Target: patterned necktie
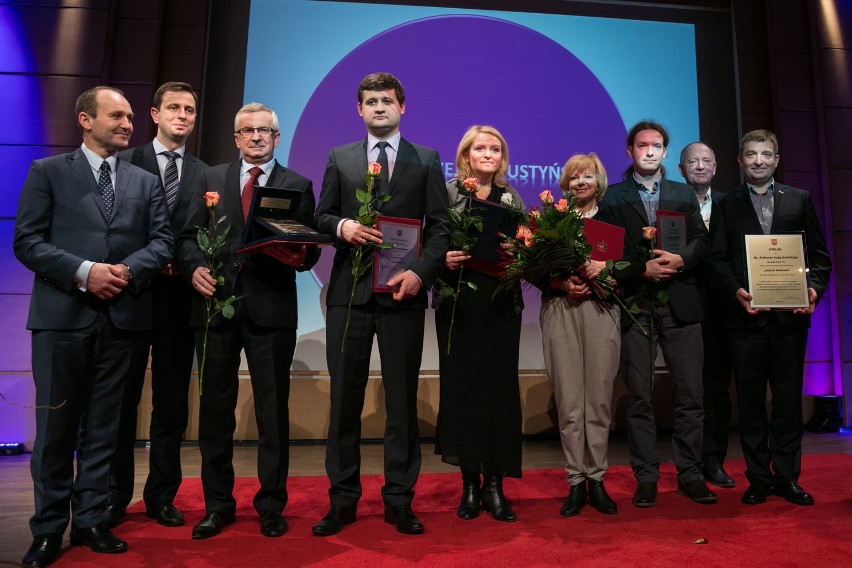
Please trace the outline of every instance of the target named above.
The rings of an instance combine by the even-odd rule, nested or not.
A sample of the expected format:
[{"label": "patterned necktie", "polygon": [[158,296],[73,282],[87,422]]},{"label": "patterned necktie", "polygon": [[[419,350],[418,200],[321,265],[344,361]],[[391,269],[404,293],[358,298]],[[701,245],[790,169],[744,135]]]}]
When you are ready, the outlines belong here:
[{"label": "patterned necktie", "polygon": [[250,176],[243,188],[241,198],[242,207],[244,216],[244,222],[247,221],[253,195],[253,191],[259,177],[264,172],[260,167],[254,166],[249,170]]},{"label": "patterned necktie", "polygon": [[111,181],[110,174],[111,170],[108,162],[104,160],[100,168],[99,176],[97,185],[103,198],[106,212],[108,218],[112,217],[114,202],[114,189]]},{"label": "patterned necktie", "polygon": [[173,212],[177,197],[179,186],[179,178],[176,160],[179,156],[178,152],[170,151],[164,151],[159,153],[166,157],[168,161],[164,173],[164,189],[169,213]]},{"label": "patterned necktie", "polygon": [[389,189],[389,177],[390,173],[389,171],[388,156],[385,148],[388,146],[388,142],[384,141],[379,141],[377,144],[379,151],[377,162],[380,164],[381,168],[380,174],[378,180],[379,181],[377,194],[382,192],[387,193]]}]

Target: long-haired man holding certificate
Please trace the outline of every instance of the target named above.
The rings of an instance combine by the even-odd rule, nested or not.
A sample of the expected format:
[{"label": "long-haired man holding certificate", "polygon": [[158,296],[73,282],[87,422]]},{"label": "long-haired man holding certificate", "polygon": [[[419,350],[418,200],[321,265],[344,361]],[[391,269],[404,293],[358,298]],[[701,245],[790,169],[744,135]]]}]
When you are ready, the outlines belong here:
[{"label": "long-haired man holding certificate", "polygon": [[[437,151],[410,143],[401,137],[398,124],[406,109],[404,92],[399,80],[387,73],[374,73],[364,78],[358,88],[358,112],[367,127],[367,138],[330,150],[315,218],[318,231],[336,237],[336,252],[327,292],[327,359],[331,380],[331,401],[326,460],[330,503],[329,513],[313,528],[314,535],[325,536],[337,533],[356,518],[356,507],[361,495],[359,445],[362,413],[374,335],[378,338],[387,417],[384,439],[385,484],[382,490],[386,522],[394,524],[399,533],[422,534],[423,526],[410,507],[421,463],[416,402],[427,302],[426,291],[435,279],[449,245],[448,199]],[[382,164],[382,171],[375,180],[374,195],[390,196],[377,199],[376,207],[382,215],[423,221],[420,256],[409,260],[393,278],[379,285],[394,292],[374,292],[371,269],[356,279],[353,275],[353,260],[360,245],[383,242],[382,232],[356,221],[363,203],[358,200],[356,190],[365,190],[364,178],[370,162]]]},{"label": "long-haired man holding certificate", "polygon": [[[761,504],[773,493],[797,505],[813,505],[813,497],[798,485],[801,466],[801,444],[803,427],[802,394],[805,353],[810,316],[827,287],[832,267],[823,232],[808,192],[779,183],[773,177],[780,160],[776,135],[766,130],[756,130],[745,134],[740,144],[738,160],[746,182],[727,194],[720,203],[724,225],[724,239],[721,252],[718,238],[714,240],[714,260],[718,251],[725,258],[713,262],[714,271],[718,273],[722,291],[729,299],[726,323],[730,333],[738,395],[740,434],[749,485],[741,501],[746,504]],[[782,235],[794,233],[803,234],[807,260],[806,306],[790,310],[755,309],[751,306],[755,289],[748,279],[744,252],[746,235]],[[767,384],[772,394],[771,418],[767,415],[765,403]]]}]

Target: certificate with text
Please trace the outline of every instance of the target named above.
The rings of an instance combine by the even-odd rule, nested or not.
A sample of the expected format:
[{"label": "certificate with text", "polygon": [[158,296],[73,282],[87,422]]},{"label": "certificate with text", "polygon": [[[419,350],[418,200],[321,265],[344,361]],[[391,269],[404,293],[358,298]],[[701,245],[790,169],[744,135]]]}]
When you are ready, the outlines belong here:
[{"label": "certificate with text", "polygon": [[396,288],[388,287],[387,282],[401,272],[407,269],[416,258],[420,256],[421,248],[422,222],[415,219],[390,217],[379,215],[377,218],[375,228],[383,234],[383,243],[392,243],[393,247],[376,249],[373,270],[373,291],[378,292],[393,292]]},{"label": "certificate with text", "polygon": [[685,212],[679,211],[658,210],[656,213],[657,235],[657,248],[676,254],[680,254],[686,249],[687,243],[687,239],[686,216]]},{"label": "certificate with text", "polygon": [[746,264],[749,290],[752,296],[751,308],[759,308],[791,309],[808,307],[807,274],[804,251],[804,240],[802,234],[777,234],[773,235],[745,235],[745,244]]}]

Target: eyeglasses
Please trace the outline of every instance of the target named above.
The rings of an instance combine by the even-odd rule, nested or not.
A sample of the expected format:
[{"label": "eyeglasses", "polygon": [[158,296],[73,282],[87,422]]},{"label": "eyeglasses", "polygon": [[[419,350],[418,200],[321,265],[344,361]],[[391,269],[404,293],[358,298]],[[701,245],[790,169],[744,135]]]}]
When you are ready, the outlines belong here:
[{"label": "eyeglasses", "polygon": [[696,167],[700,163],[707,167],[708,167],[714,164],[714,160],[710,158],[703,158],[701,159],[691,159],[686,162],[689,167]]},{"label": "eyeglasses", "polygon": [[248,138],[253,136],[255,132],[264,138],[268,138],[274,134],[278,131],[270,127],[261,127],[255,128],[245,127],[235,131],[235,134],[240,134],[243,138]]}]

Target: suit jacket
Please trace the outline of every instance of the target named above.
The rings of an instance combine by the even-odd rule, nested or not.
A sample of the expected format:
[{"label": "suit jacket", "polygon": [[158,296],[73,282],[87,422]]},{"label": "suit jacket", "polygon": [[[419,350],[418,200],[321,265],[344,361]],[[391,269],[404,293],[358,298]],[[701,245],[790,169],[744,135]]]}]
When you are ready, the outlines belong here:
[{"label": "suit jacket", "polygon": [[[389,183],[390,200],[377,206],[381,214],[396,217],[424,220],[421,255],[405,267],[420,277],[422,285],[417,296],[395,303],[389,293],[376,294],[376,300],[385,305],[423,309],[427,307],[426,292],[435,280],[449,246],[449,227],[447,219],[448,198],[438,153],[434,150],[410,143],[402,138],[392,176]],[[316,214],[316,227],[321,232],[336,237],[338,225],[342,218],[357,218],[360,205],[356,200],[355,188],[364,189],[363,177],[367,169],[367,140],[333,148],[330,152]],[[352,288],[352,245],[338,241],[326,298],[327,305],[348,305]],[[372,272],[368,271],[357,283],[353,305],[364,305],[372,295]]]},{"label": "suit jacket", "polygon": [[[220,192],[220,200],[216,212],[217,221],[226,216],[225,224],[219,226],[220,234],[225,226],[230,226],[225,242],[218,255],[224,266],[218,272],[225,278],[224,285],[217,287],[217,297],[224,299],[232,295],[245,295],[234,306],[239,311],[245,310],[253,323],[266,327],[282,329],[296,329],[298,310],[295,272],[309,270],[317,261],[320,253],[317,248],[309,248],[304,264],[296,270],[264,254],[236,254],[237,250],[244,247],[244,221],[241,200],[240,173],[241,162],[215,166],[204,171],[192,189],[187,220],[177,242],[177,262],[182,275],[189,281],[197,268],[205,265],[205,259],[198,247],[197,236],[199,226],[211,228],[211,221],[203,196],[208,191]],[[304,194],[296,218],[308,226],[313,226],[314,198],[311,181],[292,170],[282,167],[276,162],[266,182],[267,186],[299,190]],[[190,323],[193,327],[203,327],[207,318],[204,297],[196,293],[193,297],[193,308]],[[218,315],[214,324],[221,320]]]},{"label": "suit jacket", "polygon": [[[681,253],[684,263],[683,271],[671,279],[657,284],[657,288],[666,292],[668,296],[668,303],[675,317],[682,323],[692,323],[700,321],[704,315],[699,292],[695,280],[695,271],[706,259],[710,251],[710,246],[707,229],[700,214],[700,208],[692,188],[688,185],[661,178],[659,209],[686,212],[687,246]],[[629,263],[627,267],[613,270],[612,274],[619,281],[627,298],[633,295],[645,280],[641,278],[648,256],[642,252],[647,249],[642,236],[642,228],[650,224],[642,201],[633,179],[628,179],[609,187],[599,207],[598,219],[623,227],[625,231],[623,260]]]},{"label": "suit jacket", "polygon": [[[715,240],[712,267],[721,290],[726,298],[726,326],[732,328],[745,328],[765,326],[773,315],[778,323],[795,328],[806,329],[810,322],[810,317],[781,311],[748,315],[736,299],[736,291],[740,288],[749,289],[746,271],[744,235],[763,233],[751,200],[747,183],[725,194],[720,204],[724,226],[723,235]],[[775,182],[774,187],[774,204],[773,219],[770,233],[776,234],[803,232],[805,237],[806,257],[809,270],[807,276],[808,287],[814,288],[820,298],[825,293],[831,271],[831,261],[822,229],[808,192]]]},{"label": "suit jacket", "polygon": [[[16,257],[35,274],[27,327],[32,330],[43,329],[67,330],[80,329],[92,323],[98,314],[106,309],[114,326],[128,330],[150,329],[152,309],[149,281],[172,259],[173,242],[163,190],[159,178],[119,159],[116,168],[115,201],[112,219],[107,219],[102,198],[90,166],[81,148],[71,153],[33,161],[21,193],[15,226],[14,249]],[[84,260],[109,263],[124,263],[132,270],[134,278],[123,292],[108,300],[99,300],[91,294],[79,291],[74,284],[75,273]]]},{"label": "suit jacket", "polygon": [[[197,181],[197,177],[209,166],[187,151],[182,160],[179,190],[175,207],[170,214],[171,227],[175,236],[179,235],[184,226],[191,198],[191,189]],[[159,166],[153,145],[150,141],[148,144],[119,152],[120,158],[155,175],[160,176]]]}]

